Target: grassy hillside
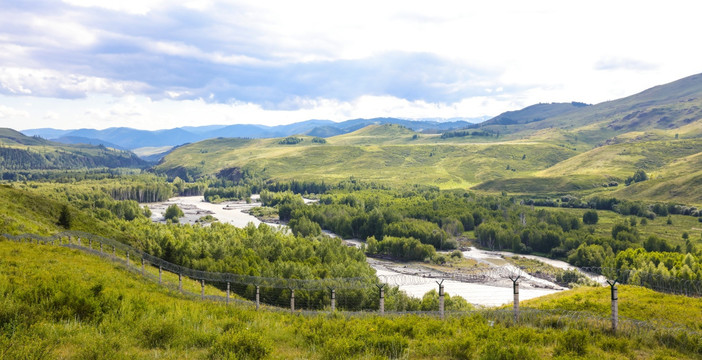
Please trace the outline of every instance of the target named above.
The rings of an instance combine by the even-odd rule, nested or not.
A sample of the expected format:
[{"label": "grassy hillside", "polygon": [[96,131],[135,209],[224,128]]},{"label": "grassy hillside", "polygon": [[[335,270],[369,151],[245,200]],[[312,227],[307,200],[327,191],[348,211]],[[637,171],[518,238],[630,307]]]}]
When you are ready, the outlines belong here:
[{"label": "grassy hillside", "polygon": [[125,167],[146,167],[147,163],[139,158],[133,153],[104,147],[84,144],[62,144],[35,137],[28,137],[12,129],[0,128],[0,171],[54,170],[75,169],[102,167],[112,168]]},{"label": "grassy hillside", "polygon": [[[484,128],[515,136],[522,136],[532,134],[540,129],[557,128],[568,131],[579,137],[584,138],[592,145],[600,143],[617,134],[622,134],[634,131],[643,131],[670,130],[686,126],[702,120],[702,74],[697,74],[668,84],[660,85],[631,96],[590,106],[582,107],[576,110],[553,115],[545,113],[541,120],[517,124],[494,124],[486,122]],[[689,135],[698,135],[695,131]]]},{"label": "grassy hillside", "polygon": [[[325,144],[312,143],[310,136],[299,136],[304,141],[294,144],[279,144],[279,139],[253,140],[229,139],[214,139],[188,145],[175,150],[156,167],[156,171],[183,178],[194,178],[215,174],[226,168],[250,168],[268,179],[320,179],[335,181],[354,176],[367,180],[394,185],[405,183],[431,185],[443,188],[472,188],[479,191],[524,194],[556,195],[570,193],[581,195],[605,192],[628,198],[689,203],[700,203],[700,174],[692,157],[689,166],[678,160],[699,154],[702,146],[702,74],[659,86],[625,98],[594,105],[576,103],[560,104],[538,104],[518,111],[506,113],[471,129],[440,134],[421,134],[399,125],[371,125],[350,133],[327,138]],[[621,183],[639,169],[644,169],[654,180],[626,188],[601,186],[615,182]]]},{"label": "grassy hillside", "polygon": [[[420,358],[533,359],[554,357],[619,359],[628,358],[693,359],[702,354],[699,336],[689,334],[683,338],[663,331],[626,332],[613,336],[604,328],[556,316],[522,326],[512,326],[506,316],[503,321],[481,313],[451,316],[444,322],[433,316],[409,315],[382,317],[370,314],[361,316],[329,315],[291,315],[287,312],[257,311],[248,306],[201,302],[162,288],[104,259],[65,248],[0,241],[0,348],[0,356],[7,358],[49,358],[90,359],[95,358],[154,359],[306,358],[315,359],[370,358]],[[662,319],[694,327],[700,316],[699,301],[621,287],[620,294],[622,312],[633,317]],[[528,303],[530,307],[588,310],[601,315],[607,314],[600,298],[608,299],[605,289],[582,289],[575,292]],[[665,311],[653,304],[672,304]]]},{"label": "grassy hillside", "polygon": [[326,139],[326,144],[313,143],[311,137],[299,136],[305,140],[295,145],[279,144],[280,139],[251,140],[233,139],[213,139],[175,149],[155,169],[172,175],[179,171],[197,176],[216,173],[221,169],[233,167],[249,167],[273,179],[316,179],[339,180],[354,176],[368,180],[391,184],[410,183],[435,185],[444,188],[467,187],[490,179],[524,176],[553,165],[577,153],[572,149],[544,143],[472,143],[453,139],[445,140],[436,135],[430,136],[419,134],[398,125],[375,125],[347,134]]}]

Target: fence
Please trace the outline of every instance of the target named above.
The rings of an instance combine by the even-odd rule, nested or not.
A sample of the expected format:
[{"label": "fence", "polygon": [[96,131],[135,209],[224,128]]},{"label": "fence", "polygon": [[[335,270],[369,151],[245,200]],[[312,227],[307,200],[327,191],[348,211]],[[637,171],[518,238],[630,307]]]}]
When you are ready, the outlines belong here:
[{"label": "fence", "polygon": [[[192,298],[251,306],[257,309],[264,307],[269,310],[305,313],[334,312],[338,310],[348,314],[363,314],[376,313],[389,315],[408,312],[385,311],[385,295],[389,285],[413,284],[418,276],[399,275],[378,276],[379,283],[371,284],[360,278],[340,278],[305,280],[262,277],[195,270],[171,263],[117,241],[88,233],[71,231],[48,237],[26,234],[16,236],[7,234],[0,235],[12,241],[56,245],[81,250],[123,264],[126,268],[162,285]],[[682,331],[690,335],[689,329],[675,324],[663,324],[623,319],[618,314],[618,284],[636,279],[639,285],[650,287],[655,290],[698,296],[702,293],[700,281],[667,278],[656,274],[601,268],[583,268],[578,270],[583,273],[608,275],[606,282],[611,288],[611,317],[605,318],[582,312],[552,311],[519,308],[519,281],[526,277],[533,277],[529,270],[512,267],[478,268],[463,274],[444,273],[424,276],[424,278],[436,279],[438,290],[438,309],[420,313],[445,317],[478,313],[499,322],[526,323],[539,323],[548,322],[556,325],[575,322],[581,324],[594,324],[609,327],[614,331],[638,332],[665,329],[669,331]],[[513,285],[513,309],[484,309],[468,312],[447,312],[445,308],[444,283],[447,279],[468,282],[483,281],[490,278],[510,279]],[[540,270],[532,273],[541,278],[557,275]],[[378,296],[371,300],[366,296],[370,291]],[[206,290],[206,283],[215,289]],[[200,289],[193,289],[195,282]]]}]

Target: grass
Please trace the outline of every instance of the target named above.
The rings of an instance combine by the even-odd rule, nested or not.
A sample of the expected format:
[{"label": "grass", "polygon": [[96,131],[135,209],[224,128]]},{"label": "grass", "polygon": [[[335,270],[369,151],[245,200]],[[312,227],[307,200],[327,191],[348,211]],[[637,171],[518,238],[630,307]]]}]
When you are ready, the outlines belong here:
[{"label": "grass", "polygon": [[[698,320],[702,318],[702,304],[698,298],[688,297],[680,295],[663,295],[650,289],[634,286],[626,286],[618,285],[619,312],[621,317],[631,319],[652,322],[660,322],[669,326],[683,326],[696,331],[702,331],[702,323]],[[611,296],[609,287],[582,287],[525,301],[521,305],[526,308],[547,309],[556,309],[570,311],[587,311],[605,317],[611,316]]]},{"label": "grass", "polygon": [[[683,232],[687,232],[693,243],[702,246],[702,223],[695,217],[680,215],[671,215],[672,224],[667,224],[667,217],[656,217],[654,220],[646,219],[646,224],[640,224],[643,218],[632,216],[625,216],[612,211],[598,210],[598,223],[592,226],[594,231],[594,235],[602,237],[611,237],[611,231],[615,224],[625,222],[628,224],[632,218],[636,221],[636,229],[639,233],[642,241],[646,240],[649,236],[654,235],[660,238],[668,240],[674,246],[679,245],[684,248],[685,241],[682,237]],[[559,210],[574,214],[581,218],[584,213],[587,209],[558,208]]]},{"label": "grass", "polygon": [[[328,315],[324,314],[304,316],[283,312],[257,311],[248,306],[230,305],[194,300],[164,288],[102,258],[61,247],[0,241],[0,358],[47,358],[88,359],[95,358],[156,359],[299,358],[322,359],[359,358],[412,358],[425,359],[472,358],[478,359],[576,357],[613,359],[626,358],[697,358],[702,349],[693,336],[685,343],[655,333],[611,335],[606,329],[584,328],[570,322],[516,326],[500,321],[492,323],[478,313],[449,317],[444,322],[433,316],[407,315],[382,317],[370,314],[362,316]],[[652,318],[655,313],[664,320],[699,326],[694,320],[701,317],[700,301],[622,287],[620,294],[621,312],[633,318]],[[524,303],[532,307],[588,310],[606,315],[607,289],[583,289]]]},{"label": "grass", "polygon": [[367,180],[394,185],[404,184],[411,173],[412,183],[433,185],[443,188],[467,187],[492,179],[524,176],[553,165],[575,154],[573,150],[545,143],[474,143],[441,140],[438,135],[424,136],[412,141],[412,131],[396,126],[384,125],[365,128],[352,133],[328,138],[326,145],[313,144],[309,137],[297,145],[279,145],[276,139],[248,140],[230,139],[231,143],[224,139],[208,140],[176,149],[155,169],[162,171],[183,168],[196,175],[213,174],[226,167],[250,167],[267,176],[278,180],[297,179],[309,179],[335,181],[346,179],[353,176]]}]

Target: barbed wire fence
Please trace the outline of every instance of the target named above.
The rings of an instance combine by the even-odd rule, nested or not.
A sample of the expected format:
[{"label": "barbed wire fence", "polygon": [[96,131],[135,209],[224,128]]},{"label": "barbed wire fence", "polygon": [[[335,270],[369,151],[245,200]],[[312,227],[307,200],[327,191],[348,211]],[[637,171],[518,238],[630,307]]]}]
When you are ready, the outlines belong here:
[{"label": "barbed wire fence", "polygon": [[[619,317],[617,284],[638,285],[662,292],[698,297],[702,295],[702,282],[698,280],[680,279],[638,271],[606,268],[574,268],[602,285],[607,284],[611,289],[612,312],[610,317],[603,317],[587,312],[556,310],[547,310],[519,307],[519,282],[531,279],[553,279],[565,270],[557,269],[553,271],[506,266],[474,269],[459,273],[427,273],[420,276],[409,274],[379,275],[377,284],[361,278],[291,279],[264,277],[196,270],[174,264],[115,240],[84,232],[68,231],[45,237],[33,234],[12,235],[4,233],[0,236],[12,241],[60,246],[82,251],[105,258],[123,265],[130,271],[190,298],[225,303],[233,303],[258,309],[264,308],[270,311],[286,311],[303,314],[317,314],[321,312],[341,312],[349,315],[360,316],[372,314],[393,315],[415,313],[443,318],[478,314],[494,323],[513,324],[529,324],[559,328],[595,326],[634,335],[654,332],[672,342],[680,341],[681,335],[702,337],[698,331],[679,324],[657,320],[640,321]],[[514,295],[513,309],[499,308],[485,308],[468,311],[446,311],[444,304],[444,280],[478,283],[490,280],[511,281]],[[385,311],[385,293],[390,286],[421,285],[432,281],[436,282],[439,296],[438,309],[430,311]]]}]

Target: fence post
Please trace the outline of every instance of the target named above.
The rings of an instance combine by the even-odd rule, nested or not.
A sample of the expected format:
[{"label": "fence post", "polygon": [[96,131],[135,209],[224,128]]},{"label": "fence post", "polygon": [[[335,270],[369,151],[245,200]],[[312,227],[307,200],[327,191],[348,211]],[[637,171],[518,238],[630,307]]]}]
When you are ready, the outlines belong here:
[{"label": "fence post", "polygon": [[205,294],[205,281],[203,278],[201,281],[201,299],[204,300]]},{"label": "fence post", "polygon": [[259,310],[260,302],[260,289],[259,285],[256,285],[256,294],[255,298],[256,310]]},{"label": "fence post", "polygon": [[384,289],[385,285],[383,284],[381,285],[376,285],[379,289],[379,297],[380,295],[379,302],[379,312],[382,316],[384,313],[384,305],[385,301],[384,296]]},{"label": "fence post", "polygon": [[182,274],[180,273],[178,274],[179,282],[178,288],[179,292],[182,292]]},{"label": "fence post", "polygon": [[226,304],[229,304],[230,296],[230,282],[227,282],[226,299]]},{"label": "fence post", "polygon": [[129,251],[126,251],[126,263],[128,267],[130,264]]},{"label": "fence post", "polygon": [[513,293],[514,297],[513,304],[514,317],[514,321],[516,324],[519,320],[519,285],[518,280],[520,279],[521,275],[516,275],[518,276],[509,276],[510,280],[512,280],[513,284]]},{"label": "fence post", "polygon": [[611,283],[608,279],[607,283],[611,286],[611,294],[612,328],[613,332],[616,332],[618,328],[618,290],[616,285],[617,281],[616,279]]},{"label": "fence post", "polygon": [[78,237],[77,240],[77,244],[78,246],[82,246],[81,238]]},{"label": "fence post", "polygon": [[295,308],[295,290],[293,289],[291,289],[290,303],[291,313],[294,312]]},{"label": "fence post", "polygon": [[145,261],[143,257],[141,259],[141,268],[142,276],[146,275],[145,274]]},{"label": "fence post", "polygon": [[103,251],[103,245],[101,241],[100,246],[100,252],[102,255]]},{"label": "fence post", "polygon": [[335,290],[333,287],[331,290],[331,312],[333,313],[335,310]]},{"label": "fence post", "polygon": [[444,280],[443,278],[441,281],[436,283],[439,285],[439,309],[440,319],[444,321],[444,288],[443,284]]},{"label": "fence post", "polygon": [[113,247],[113,256],[116,257],[116,248],[113,244],[112,249]]},{"label": "fence post", "polygon": [[89,248],[92,249],[92,239],[89,239]]},{"label": "fence post", "polygon": [[159,266],[159,285],[162,284],[162,266]]},{"label": "fence post", "polygon": [[514,320],[516,324],[519,320],[519,283],[515,281],[513,284],[514,300],[513,306],[514,310]]}]

